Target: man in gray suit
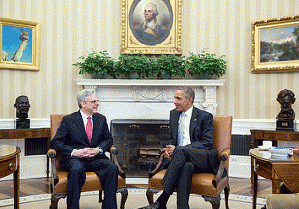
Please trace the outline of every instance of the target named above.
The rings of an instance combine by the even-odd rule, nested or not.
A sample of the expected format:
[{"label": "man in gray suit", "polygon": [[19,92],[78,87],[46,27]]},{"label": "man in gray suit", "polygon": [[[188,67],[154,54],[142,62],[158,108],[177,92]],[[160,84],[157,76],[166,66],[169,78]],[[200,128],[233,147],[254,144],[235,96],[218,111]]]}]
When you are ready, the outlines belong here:
[{"label": "man in gray suit", "polygon": [[162,149],[163,155],[166,158],[170,159],[167,170],[163,179],[164,190],[155,203],[140,209],[165,209],[168,199],[177,187],[177,209],[189,209],[189,197],[192,177],[194,173],[208,172],[216,174],[220,163],[217,151],[213,144],[213,114],[200,110],[193,106],[195,95],[194,90],[189,87],[179,89],[175,92],[174,99],[175,109],[170,112],[170,135],[172,142],[171,144]]}]

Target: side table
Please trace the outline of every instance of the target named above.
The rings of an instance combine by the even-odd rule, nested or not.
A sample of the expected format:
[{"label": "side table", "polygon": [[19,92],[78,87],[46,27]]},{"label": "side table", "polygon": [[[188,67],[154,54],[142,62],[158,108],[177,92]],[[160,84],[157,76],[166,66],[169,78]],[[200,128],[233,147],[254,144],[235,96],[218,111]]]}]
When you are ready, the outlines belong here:
[{"label": "side table", "polygon": [[257,192],[258,182],[258,175],[267,179],[271,179],[272,183],[272,194],[280,194],[280,185],[282,181],[292,192],[299,193],[299,156],[295,155],[291,157],[286,156],[278,157],[273,157],[269,151],[260,151],[256,148],[250,150],[249,153],[253,162],[252,167],[254,171],[252,177],[253,182],[252,186],[253,192],[253,209],[256,209]]},{"label": "side table", "polygon": [[2,178],[9,175],[13,173],[14,183],[14,207],[15,209],[19,209],[19,198],[20,178],[20,154],[21,150],[19,147],[8,145],[0,145],[0,178]]},{"label": "side table", "polygon": [[[44,138],[42,137],[48,138],[47,147],[49,150],[50,142],[50,128],[36,128],[34,129],[0,129],[0,140],[3,139],[16,139],[35,138]],[[47,169],[46,174],[47,172],[47,177],[49,177],[49,158],[47,155]]]},{"label": "side table", "polygon": [[[251,135],[251,149],[255,148],[258,146],[258,142],[261,141],[265,140],[268,141],[299,141],[299,132],[285,131],[277,131],[273,129],[271,130],[264,130],[252,129],[251,131],[250,129]],[[253,161],[251,158],[251,182],[253,185]]]}]

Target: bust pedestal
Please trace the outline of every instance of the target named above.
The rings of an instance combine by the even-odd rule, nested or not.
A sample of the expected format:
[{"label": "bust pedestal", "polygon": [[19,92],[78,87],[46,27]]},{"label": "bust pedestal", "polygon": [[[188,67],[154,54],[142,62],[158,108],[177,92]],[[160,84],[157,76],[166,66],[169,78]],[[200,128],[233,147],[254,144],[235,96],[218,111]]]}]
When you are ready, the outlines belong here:
[{"label": "bust pedestal", "polygon": [[276,123],[276,131],[294,131],[294,120],[277,120]]},{"label": "bust pedestal", "polygon": [[30,119],[26,118],[18,118],[20,119],[16,119],[16,123],[15,126],[16,124],[16,129],[29,129],[30,127]]}]

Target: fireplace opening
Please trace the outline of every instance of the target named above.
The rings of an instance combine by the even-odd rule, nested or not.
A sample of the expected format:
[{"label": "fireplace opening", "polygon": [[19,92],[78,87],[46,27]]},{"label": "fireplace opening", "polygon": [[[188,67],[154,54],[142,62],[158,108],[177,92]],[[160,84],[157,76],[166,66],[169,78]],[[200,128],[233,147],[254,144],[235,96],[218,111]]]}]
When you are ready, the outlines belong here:
[{"label": "fireplace opening", "polygon": [[113,119],[110,126],[112,136],[114,141],[114,146],[118,149],[118,153],[117,157],[120,165],[126,173],[127,177],[148,177],[149,172],[154,169],[159,159],[159,153],[160,149],[164,147],[171,142],[168,138],[169,128],[169,120],[161,120],[139,119],[134,120],[130,119]]}]

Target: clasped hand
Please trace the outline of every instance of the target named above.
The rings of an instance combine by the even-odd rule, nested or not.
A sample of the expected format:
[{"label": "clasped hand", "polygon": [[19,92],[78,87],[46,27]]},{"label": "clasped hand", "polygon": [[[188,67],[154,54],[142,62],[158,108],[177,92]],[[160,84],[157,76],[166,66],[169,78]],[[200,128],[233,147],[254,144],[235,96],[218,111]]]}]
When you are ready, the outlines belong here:
[{"label": "clasped hand", "polygon": [[175,146],[173,145],[167,145],[166,147],[162,149],[162,156],[166,158],[171,159],[171,158],[173,154],[174,149],[175,151]]},{"label": "clasped hand", "polygon": [[82,157],[93,157],[97,155],[100,151],[100,149],[98,148],[86,148],[82,149],[76,150],[73,152],[73,156]]}]

